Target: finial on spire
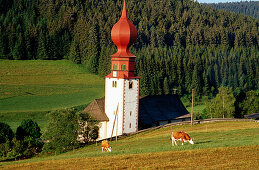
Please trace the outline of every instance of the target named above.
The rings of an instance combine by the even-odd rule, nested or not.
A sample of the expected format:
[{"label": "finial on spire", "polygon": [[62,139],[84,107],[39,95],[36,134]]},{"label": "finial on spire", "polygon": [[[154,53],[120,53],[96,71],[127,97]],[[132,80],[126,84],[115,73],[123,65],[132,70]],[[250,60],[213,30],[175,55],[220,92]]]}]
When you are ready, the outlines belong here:
[{"label": "finial on spire", "polygon": [[127,15],[126,3],[125,0],[124,1],[124,3],[122,13],[121,18],[128,18]]},{"label": "finial on spire", "polygon": [[134,55],[129,52],[129,47],[133,44],[137,37],[137,31],[135,26],[130,21],[128,18],[127,13],[126,7],[126,3],[124,0],[124,3],[121,17],[119,21],[114,25],[111,31],[111,38],[114,43],[117,47],[118,51],[112,56],[120,56],[127,57],[132,56],[130,57],[135,57]]}]

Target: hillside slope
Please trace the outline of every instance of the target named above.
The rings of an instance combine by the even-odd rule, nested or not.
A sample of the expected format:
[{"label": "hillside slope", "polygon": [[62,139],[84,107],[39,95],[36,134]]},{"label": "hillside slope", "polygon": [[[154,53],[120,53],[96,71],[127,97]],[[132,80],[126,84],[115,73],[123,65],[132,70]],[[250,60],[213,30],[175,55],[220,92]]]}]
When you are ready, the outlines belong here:
[{"label": "hillside slope", "polygon": [[259,1],[243,1],[239,2],[219,3],[215,3],[203,4],[216,8],[218,10],[224,10],[237,13],[240,14],[248,15],[255,18],[259,19]]},{"label": "hillside slope", "polygon": [[[174,126],[145,132],[127,137],[122,137],[116,142],[114,141],[110,142],[112,149],[112,153],[102,152],[100,144],[97,146],[94,144],[81,149],[71,151],[60,155],[52,156],[41,156],[30,159],[12,162],[6,162],[2,163],[4,169],[15,168],[26,169],[24,168],[35,169],[45,169],[49,168],[60,169],[76,168],[81,169],[97,169],[110,168],[114,169],[137,168],[176,168],[191,167],[188,169],[193,169],[208,168],[212,169],[231,168],[237,169],[241,167],[247,169],[256,169],[259,165],[258,159],[259,153],[258,147],[259,139],[259,124],[256,122],[222,122],[218,123],[209,123],[205,124]],[[170,135],[172,131],[187,131],[194,140],[194,145],[185,143],[184,146],[171,146]]]},{"label": "hillside slope", "polygon": [[0,60],[0,113],[13,112],[40,111],[46,111],[56,109],[65,108],[87,104],[96,98],[103,97],[104,95],[104,80],[98,76],[88,73],[83,67],[64,60],[62,61],[18,61]]}]

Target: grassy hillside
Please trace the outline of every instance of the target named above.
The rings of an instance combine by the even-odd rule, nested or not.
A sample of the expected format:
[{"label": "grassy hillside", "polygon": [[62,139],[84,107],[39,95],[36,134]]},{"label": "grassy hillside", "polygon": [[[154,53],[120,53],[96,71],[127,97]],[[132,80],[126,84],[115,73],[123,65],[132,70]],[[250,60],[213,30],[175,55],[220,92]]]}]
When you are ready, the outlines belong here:
[{"label": "grassy hillside", "polygon": [[104,96],[104,80],[101,78],[95,75],[87,73],[85,69],[68,61],[41,61],[37,60],[29,61],[16,61],[0,60],[0,112],[33,111],[43,111],[80,105],[88,103],[93,99]]},{"label": "grassy hillside", "polygon": [[[23,169],[27,168],[34,169],[44,169],[49,168],[60,169],[75,168],[75,166],[79,169],[123,168],[137,168],[141,167],[146,168],[183,168],[183,166],[192,166],[189,168],[209,168],[213,169],[224,168],[232,168],[236,169],[241,167],[251,169],[256,169],[259,165],[258,159],[259,155],[258,142],[259,144],[259,123],[253,122],[221,122],[219,123],[212,123],[193,125],[194,126],[188,125],[169,127],[146,132],[127,137],[120,138],[118,142],[110,142],[112,149],[112,153],[101,152],[100,144],[87,146],[84,148],[76,150],[63,154],[55,156],[42,156],[26,160],[11,162],[2,162],[3,168]],[[172,130],[175,131],[187,131],[193,139],[195,143],[194,145],[186,144],[183,146],[171,146],[170,135]]]},{"label": "grassy hillside", "polygon": [[24,61],[0,60],[0,120],[5,122],[11,125],[13,129],[25,118],[32,118],[40,124],[45,125],[45,111],[82,105],[86,105],[94,99],[99,98],[104,96],[104,79],[98,76],[88,73],[84,67],[77,65],[65,60],[57,61],[46,61],[38,60]]}]

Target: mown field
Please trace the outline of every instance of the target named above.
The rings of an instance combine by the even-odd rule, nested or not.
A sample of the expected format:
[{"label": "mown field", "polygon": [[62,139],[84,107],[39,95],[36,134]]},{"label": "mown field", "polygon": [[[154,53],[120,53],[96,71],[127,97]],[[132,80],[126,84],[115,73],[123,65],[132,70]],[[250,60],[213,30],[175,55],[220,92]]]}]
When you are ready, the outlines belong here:
[{"label": "mown field", "polygon": [[34,119],[44,126],[45,124],[42,117],[46,114],[46,111],[77,106],[82,105],[86,105],[94,99],[99,98],[104,96],[104,78],[88,73],[83,66],[77,65],[65,60],[53,61],[32,60],[27,61],[0,60],[0,121],[4,121],[7,123],[11,124],[12,128],[21,122],[20,117],[31,117],[27,115],[33,115]]},{"label": "mown field", "polygon": [[[134,169],[138,168],[151,169],[160,168],[201,169],[258,169],[259,165],[259,122],[219,122],[217,123],[211,123],[192,125],[185,125],[169,127],[159,129],[141,133],[127,137],[122,137],[116,142],[114,141],[110,142],[112,149],[112,153],[101,152],[100,144],[96,145],[90,145],[83,148],[65,153],[60,155],[52,156],[48,155],[36,157],[35,158],[11,162],[2,162],[0,168],[6,169],[105,169],[109,168],[114,169]],[[187,131],[194,140],[194,145],[188,144],[176,146],[171,146],[170,135],[172,131]]]}]

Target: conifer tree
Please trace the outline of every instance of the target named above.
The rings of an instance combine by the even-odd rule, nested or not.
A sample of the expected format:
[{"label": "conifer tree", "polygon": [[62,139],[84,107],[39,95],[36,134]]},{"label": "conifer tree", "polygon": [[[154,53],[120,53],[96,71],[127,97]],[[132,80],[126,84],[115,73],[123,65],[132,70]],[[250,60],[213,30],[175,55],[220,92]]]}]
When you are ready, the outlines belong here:
[{"label": "conifer tree", "polygon": [[37,59],[41,59],[43,60],[48,59],[48,56],[46,48],[46,42],[44,36],[42,32],[41,31],[39,37],[38,41],[37,54]]},{"label": "conifer tree", "polygon": [[24,51],[25,50],[23,44],[23,38],[21,32],[18,36],[18,38],[13,49],[12,48],[12,53],[13,59],[18,60],[24,59],[25,56]]},{"label": "conifer tree", "polygon": [[75,63],[80,64],[81,62],[79,47],[78,43],[76,39],[75,38],[72,42],[70,49],[69,56],[68,55],[69,59],[70,60]]},{"label": "conifer tree", "polygon": [[166,76],[163,82],[163,91],[165,95],[166,93],[166,95],[170,93],[170,91],[167,77]]}]

